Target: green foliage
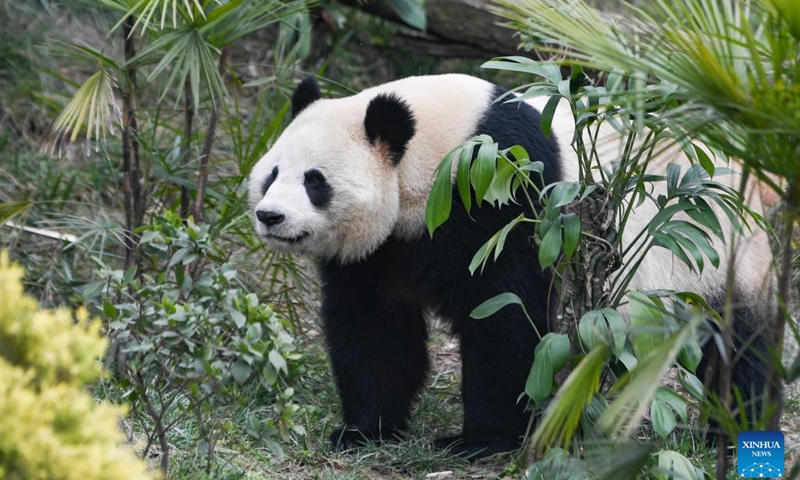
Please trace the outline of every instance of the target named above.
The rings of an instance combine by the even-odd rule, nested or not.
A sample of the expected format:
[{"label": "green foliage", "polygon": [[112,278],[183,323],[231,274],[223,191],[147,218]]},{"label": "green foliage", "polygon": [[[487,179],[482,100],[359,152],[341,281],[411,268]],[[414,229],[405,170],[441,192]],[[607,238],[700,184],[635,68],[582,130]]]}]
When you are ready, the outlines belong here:
[{"label": "green foliage", "polygon": [[[557,365],[549,347],[537,352],[525,390],[537,409],[544,405],[563,364],[574,366],[566,380],[561,380],[530,442],[539,449],[568,445],[581,421],[591,409],[597,412],[588,423],[601,437],[615,442],[633,435],[649,410],[654,431],[664,439],[672,434],[680,422],[687,423],[689,400],[659,385],[668,368],[677,367],[680,381],[701,406],[715,402],[694,374],[701,358],[697,332],[704,315],[724,324],[700,296],[684,292],[629,292],[627,288],[648,250],[665,247],[691,271],[702,272],[708,264],[719,268],[726,236],[763,223],[761,216],[750,210],[739,192],[721,180],[732,172],[715,164],[731,152],[697,144],[698,124],[685,121],[681,116],[687,111],[685,91],[636,69],[609,71],[603,83],[586,82],[580,65],[576,65],[571,76],[562,78],[559,66],[518,57],[488,61],[483,67],[527,73],[538,79],[515,89],[516,95],[497,100],[513,102],[549,95],[542,113],[542,129],[549,134],[558,103],[569,105],[576,125],[572,144],[580,160],[580,183],[558,182],[542,188],[542,164],[518,146],[502,150],[488,136],[475,137],[449,154],[438,168],[425,218],[430,234],[448,218],[454,187],[468,211],[486,201],[497,207],[512,201],[528,206],[527,212],[496,233],[475,254],[469,268],[474,275],[501,254],[507,234],[523,221],[534,224],[540,266],[551,269],[560,298],[558,340],[567,340]],[[633,210],[648,201],[656,210],[643,229],[621,240]],[[611,165],[600,164],[597,151],[612,133],[619,137],[620,158]],[[694,163],[687,168],[671,164],[654,176],[651,167],[665,151],[669,155],[683,154]],[[477,310],[484,317],[509,304],[520,303],[507,293],[485,301]],[[607,58],[629,56],[627,45],[611,47],[612,37],[597,42]],[[525,25],[541,11],[508,4],[512,17]],[[569,22],[573,11],[555,6],[545,14]],[[595,42],[594,37],[571,27],[580,42]],[[736,226],[737,232],[724,232],[718,214]],[[629,301],[629,325],[616,309]],[[577,54],[583,65],[598,66]],[[732,419],[723,422],[735,430],[737,422]],[[581,21],[597,20],[590,11]],[[548,41],[559,36],[547,29]],[[575,4],[580,16],[587,7]],[[607,384],[599,382],[602,374],[610,380]]]},{"label": "green foliage", "polygon": [[570,357],[570,340],[568,335],[548,332],[536,346],[533,363],[525,387],[525,393],[535,402],[541,402],[550,395],[554,385],[554,377],[567,363]]},{"label": "green foliage", "polygon": [[119,365],[134,394],[131,400],[144,403],[155,423],[156,435],[167,434],[167,424],[159,424],[167,410],[173,407],[184,414],[194,416],[197,423],[198,449],[212,459],[215,443],[225,431],[216,414],[217,408],[257,395],[264,404],[272,405],[273,414],[271,418],[251,419],[249,433],[279,454],[283,452],[277,440],[287,441],[292,434],[304,435],[305,429],[294,421],[301,407],[293,401],[294,390],[286,383],[300,358],[286,322],[267,305],[260,303],[257,297],[243,289],[232,266],[223,262],[223,252],[213,244],[208,225],[195,225],[190,218],[184,225],[177,214],[168,212],[143,231],[140,246],[149,264],[146,271],[101,269],[99,281],[87,286],[87,295],[100,292],[104,311],[121,356]]},{"label": "green foliage", "polygon": [[[777,295],[780,306],[768,334],[773,361],[768,363],[764,416],[756,422],[767,421],[769,428],[777,428],[781,381],[793,378],[780,363],[784,341],[784,325],[792,326],[788,308],[793,232],[800,210],[797,153],[800,149],[798,113],[800,102],[800,71],[798,67],[800,3],[780,0],[734,0],[718,2],[695,0],[656,0],[625,7],[624,24],[615,22],[581,1],[571,2],[568,9],[561,2],[549,0],[501,1],[498,11],[520,29],[529,47],[556,52],[569,64],[590,68],[606,78],[602,88],[588,87],[603,95],[596,101],[607,109],[619,106],[631,114],[636,131],[658,124],[654,132],[671,134],[689,158],[698,163],[679,182],[676,167],[667,170],[668,196],[704,183],[706,175],[719,175],[710,157],[740,158],[744,186],[749,176],[755,176],[786,201],[780,213],[782,240]],[[728,217],[734,225],[744,222],[740,215],[742,206],[730,190],[716,188],[716,198],[678,195],[669,206],[657,199],[661,210],[646,232],[661,245],[669,249],[689,267],[702,271],[706,260],[716,267],[721,260],[710,241],[713,236],[723,239],[717,220],[710,213],[710,206]],[[679,378],[688,392],[710,411],[729,436],[747,424],[741,417],[745,411],[740,396],[732,397],[723,387],[719,399],[703,393],[699,381],[691,373],[699,363],[700,353],[696,342],[690,341],[679,350],[670,349],[680,362]],[[654,426],[660,435],[670,431],[675,419],[683,415],[682,405],[655,396],[650,410]],[[651,297],[649,304],[632,305],[632,319],[645,329],[665,324],[663,304]],[[675,466],[674,472],[691,479],[701,475],[666,453],[658,458],[663,475],[667,464]],[[715,317],[720,332],[711,340],[730,349],[732,334],[729,315]],[[637,355],[658,347],[659,338],[645,336],[633,342]],[[725,474],[725,436],[719,441],[719,475]],[[724,365],[716,381],[725,386],[731,374]],[[677,295],[708,312],[701,299]],[[700,138],[709,148],[689,145],[689,138]],[[513,59],[515,69],[526,70],[525,62]],[[657,371],[659,362],[649,362],[645,368]],[[733,418],[732,405],[739,406],[739,418]],[[684,219],[666,220],[681,211]],[[694,221],[691,226],[682,221],[687,217]],[[618,87],[626,83],[628,88],[623,93]],[[761,217],[748,214],[761,224]],[[581,109],[577,109],[580,128]],[[641,200],[643,192],[634,190]]]},{"label": "green foliage", "polygon": [[40,478],[57,479],[148,479],[145,465],[137,459],[133,451],[121,446],[124,439],[117,422],[123,410],[106,404],[98,405],[84,388],[100,376],[100,359],[107,345],[100,335],[101,324],[90,320],[84,310],[77,312],[77,324],[68,310],[42,311],[35,301],[23,294],[20,269],[9,265],[8,254],[4,251],[0,256],[0,411],[4,412],[0,420],[0,477],[11,480]]}]

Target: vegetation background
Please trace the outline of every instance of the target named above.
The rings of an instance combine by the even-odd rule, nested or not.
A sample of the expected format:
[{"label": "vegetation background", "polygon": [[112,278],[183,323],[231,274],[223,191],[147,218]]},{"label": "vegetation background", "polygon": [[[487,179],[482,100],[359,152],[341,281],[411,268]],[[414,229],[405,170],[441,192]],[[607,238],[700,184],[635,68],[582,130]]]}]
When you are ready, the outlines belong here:
[{"label": "vegetation background", "polygon": [[[329,450],[326,436],[338,421],[337,398],[316,325],[316,291],[313,268],[307,260],[263,251],[251,228],[244,181],[250,168],[288,123],[288,100],[296,79],[317,73],[329,95],[343,95],[406,75],[454,72],[472,73],[510,87],[526,82],[524,76],[479,67],[497,51],[446,49],[417,32],[426,20],[415,1],[388,2],[399,23],[370,15],[346,2],[107,0],[0,2],[0,15],[0,247],[25,268],[24,289],[46,307],[86,308],[103,320],[111,348],[103,361],[109,373],[91,389],[96,398],[131,405],[122,425],[131,448],[170,478],[392,479],[409,478],[522,478],[526,465],[509,455],[473,465],[432,449],[432,438],[456,433],[461,423],[458,348],[442,329],[436,328],[431,340],[434,370],[417,408],[408,440],[345,454]],[[712,473],[714,457],[687,425],[662,439],[646,425],[636,435],[679,452]],[[791,463],[798,458],[800,394],[791,390],[785,398],[783,422]],[[594,1],[611,14],[620,8],[614,0]]]}]

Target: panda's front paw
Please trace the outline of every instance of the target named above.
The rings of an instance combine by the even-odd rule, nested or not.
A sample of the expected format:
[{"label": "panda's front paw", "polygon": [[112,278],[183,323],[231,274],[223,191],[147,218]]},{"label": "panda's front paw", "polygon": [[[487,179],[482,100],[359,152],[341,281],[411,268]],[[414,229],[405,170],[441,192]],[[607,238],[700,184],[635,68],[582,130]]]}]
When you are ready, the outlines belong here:
[{"label": "panda's front paw", "polygon": [[384,431],[378,430],[363,430],[351,425],[343,425],[334,429],[330,436],[330,442],[335,449],[345,451],[353,449],[367,444],[373,442],[390,439],[398,439],[399,432],[393,429]]},{"label": "panda's front paw", "polygon": [[473,461],[496,454],[513,451],[519,448],[520,444],[518,441],[500,437],[472,437],[466,438],[462,435],[441,438],[434,441],[435,448],[448,451],[451,455],[461,457]]}]

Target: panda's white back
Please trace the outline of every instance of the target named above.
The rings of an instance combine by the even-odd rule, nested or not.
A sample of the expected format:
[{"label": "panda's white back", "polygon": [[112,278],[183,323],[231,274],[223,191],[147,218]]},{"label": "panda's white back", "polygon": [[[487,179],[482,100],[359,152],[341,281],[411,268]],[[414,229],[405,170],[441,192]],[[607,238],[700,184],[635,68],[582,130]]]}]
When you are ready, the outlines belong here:
[{"label": "panda's white back", "polygon": [[[657,247],[651,249],[643,259],[632,279],[630,288],[640,290],[668,289],[677,291],[714,292],[724,291],[731,252],[731,242],[735,248],[737,293],[741,302],[768,301],[772,293],[773,283],[772,255],[767,234],[751,221],[750,228],[745,227],[745,235],[736,234],[725,214],[718,208],[713,208],[723,227],[726,243],[716,237],[712,237],[714,247],[720,257],[719,268],[715,270],[706,258],[705,274],[693,272],[668,249]],[[558,106],[553,120],[552,129],[560,148],[562,172],[564,181],[578,181],[578,157],[571,145],[575,132],[573,117],[568,103],[563,99]],[[584,131],[584,140],[587,145],[595,144],[597,156],[604,167],[611,167],[611,162],[619,161],[625,149],[626,137],[620,134],[606,121],[601,127],[595,143]],[[681,165],[681,173],[692,163],[676,142],[665,141],[660,145],[658,155],[651,160],[648,173],[665,176],[666,166],[670,163]],[[623,233],[623,247],[630,245],[659,211],[654,202],[648,200],[634,209]],[[752,176],[744,190],[747,204],[755,213],[763,214],[765,209],[761,197],[760,185]],[[713,179],[739,191],[741,174],[735,173],[717,177]],[[652,186],[652,196],[666,195],[666,182],[654,182]],[[549,97],[539,97],[527,101],[538,110],[543,111]],[[715,157],[711,152],[707,152],[718,167],[728,167],[736,170],[737,166],[728,164]],[[624,275],[634,264],[633,259],[628,258],[625,265],[616,275]],[[678,214],[675,219],[691,220],[684,214]]]}]

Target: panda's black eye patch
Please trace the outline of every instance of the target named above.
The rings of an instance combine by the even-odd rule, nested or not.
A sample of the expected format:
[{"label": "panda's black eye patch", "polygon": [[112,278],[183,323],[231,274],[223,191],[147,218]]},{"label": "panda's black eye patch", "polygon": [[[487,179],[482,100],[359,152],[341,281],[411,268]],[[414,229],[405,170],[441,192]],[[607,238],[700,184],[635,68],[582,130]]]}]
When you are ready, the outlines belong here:
[{"label": "panda's black eye patch", "polygon": [[275,166],[269,176],[264,180],[262,184],[261,191],[262,196],[264,196],[269,188],[278,176],[279,171],[278,166]]},{"label": "panda's black eye patch", "polygon": [[333,190],[323,173],[316,169],[312,169],[305,172],[304,177],[304,185],[310,201],[315,207],[322,209],[326,208],[330,204],[333,194]]}]

